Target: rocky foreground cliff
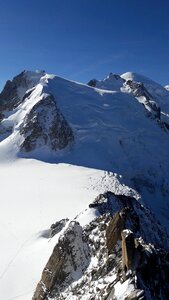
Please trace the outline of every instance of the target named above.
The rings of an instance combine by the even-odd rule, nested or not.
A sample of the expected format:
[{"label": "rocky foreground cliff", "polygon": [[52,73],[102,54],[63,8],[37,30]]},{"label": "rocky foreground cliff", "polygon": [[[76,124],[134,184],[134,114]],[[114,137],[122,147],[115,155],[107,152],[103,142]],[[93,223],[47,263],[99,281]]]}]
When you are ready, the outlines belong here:
[{"label": "rocky foreground cliff", "polygon": [[60,236],[51,256],[44,269],[39,283],[33,296],[33,300],[62,299],[72,299],[76,300],[81,299],[96,300],[121,299],[125,300],[138,299],[167,299],[169,292],[168,276],[169,272],[169,240],[168,236],[159,223],[158,224],[151,212],[142,205],[134,198],[122,195],[116,195],[110,192],[105,193],[107,194],[99,195],[95,201],[89,205],[90,209],[94,208],[99,216],[82,228],[78,221],[78,217],[67,223],[64,230]]}]

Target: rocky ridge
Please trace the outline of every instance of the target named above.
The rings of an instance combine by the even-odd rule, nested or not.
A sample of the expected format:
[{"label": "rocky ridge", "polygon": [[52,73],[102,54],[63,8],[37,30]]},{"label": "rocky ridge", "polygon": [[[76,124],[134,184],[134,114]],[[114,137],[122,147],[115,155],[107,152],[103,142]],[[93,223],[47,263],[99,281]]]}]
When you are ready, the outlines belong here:
[{"label": "rocky ridge", "polygon": [[136,199],[122,195],[116,195],[110,192],[100,195],[90,206],[91,209],[95,208],[100,215],[83,228],[78,222],[78,218],[72,221],[70,221],[64,232],[59,238],[58,243],[55,247],[51,256],[42,274],[42,277],[33,296],[33,300],[62,299],[71,299],[75,300],[82,299],[91,300],[122,299],[126,300],[133,299],[166,299],[169,291],[169,286],[167,280],[169,269],[168,253],[169,247],[169,239],[166,233],[161,226],[154,218],[151,212],[140,204]]},{"label": "rocky ridge", "polygon": [[[10,81],[9,79],[0,95],[0,128],[1,140],[5,139],[15,131],[15,126],[17,125],[17,129],[21,138],[20,146],[21,153],[27,153],[42,147],[48,147],[51,151],[55,151],[63,149],[68,145],[73,143],[74,137],[73,132],[63,115],[57,106],[57,104],[53,95],[45,91],[45,87],[39,84],[46,72],[42,71],[32,72],[24,71]],[[21,109],[20,106],[30,102],[31,103],[32,97],[34,98],[40,87],[39,99],[33,105],[31,104],[28,112],[19,125],[11,122],[6,122],[6,116],[11,115]]]},{"label": "rocky ridge", "polygon": [[[152,93],[151,95],[151,90],[149,91],[144,84],[144,83],[130,79],[126,79],[116,74],[111,73],[103,80],[99,80],[93,79],[88,82],[89,86],[101,89],[112,90],[117,90],[132,94],[139,102],[143,104],[147,112],[147,115],[152,118],[156,119],[161,127],[163,127],[168,130],[169,128],[169,121],[168,117],[164,117],[161,113],[161,108],[159,104],[158,105],[158,100]],[[164,88],[168,91],[166,87]]]},{"label": "rocky ridge", "polygon": [[52,95],[46,94],[48,95],[43,95],[42,99],[36,104],[33,107],[25,118],[23,122],[20,127],[20,134],[24,136],[24,141],[21,145],[21,150],[25,152],[29,152],[34,150],[45,145],[47,145],[50,149],[55,151],[60,150],[64,148],[69,144],[73,142],[73,133],[67,122],[62,114],[57,107]]},{"label": "rocky ridge", "polygon": [[24,101],[25,97],[28,97],[29,93],[28,91],[37,85],[41,77],[44,76],[45,72],[43,71],[30,72],[28,71],[23,71],[18,75],[13,78],[12,81],[10,80],[7,81],[1,93],[0,94],[0,103],[1,103],[0,107],[1,111],[9,111],[14,109],[15,108]]}]

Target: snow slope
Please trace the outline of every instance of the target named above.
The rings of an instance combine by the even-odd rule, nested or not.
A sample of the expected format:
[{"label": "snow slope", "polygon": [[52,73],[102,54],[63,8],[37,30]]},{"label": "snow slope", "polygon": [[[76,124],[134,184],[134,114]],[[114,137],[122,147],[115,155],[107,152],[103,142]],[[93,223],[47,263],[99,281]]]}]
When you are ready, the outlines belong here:
[{"label": "snow slope", "polygon": [[[1,215],[0,222],[1,226],[0,233],[1,240],[0,281],[0,299],[8,300],[17,299],[22,299],[27,300],[31,298],[35,289],[41,273],[49,257],[58,238],[58,235],[52,239],[44,237],[45,230],[49,230],[51,224],[65,217],[72,219],[87,207],[99,193],[103,193],[107,190],[111,190],[117,193],[121,190],[127,194],[131,192],[128,188],[120,185],[117,177],[102,171],[65,164],[50,164],[34,160],[19,159],[13,162],[2,164],[0,169],[1,187]],[[86,214],[79,215],[78,219],[83,226],[95,217],[95,213],[90,211],[90,215]]]},{"label": "snow slope", "polygon": [[[21,160],[1,165],[0,169],[1,187],[1,206],[0,231],[1,245],[0,274],[0,299],[8,300],[17,299],[30,300],[44,266],[50,255],[57,240],[57,236],[51,240],[47,238],[43,237],[45,230],[49,230],[51,224],[65,217],[72,219],[81,211],[85,209],[90,202],[100,193],[108,189],[116,191],[116,184],[118,187],[118,179],[115,178],[114,188],[111,186],[112,180],[110,183],[104,171],[98,171],[86,168],[73,166],[65,164],[51,164],[35,161],[37,160]],[[94,217],[94,214],[89,216],[80,216],[78,220],[83,224]],[[98,182],[103,182],[101,187]]]},{"label": "snow slope", "polygon": [[124,80],[123,78],[118,75],[110,73],[106,78],[102,80],[96,81],[96,88],[103,89],[107,90],[120,91],[123,86]]},{"label": "snow slope", "polygon": [[[17,89],[18,96],[21,101],[13,110],[5,111],[1,124],[0,161],[1,189],[1,209],[0,220],[1,224],[0,235],[1,239],[0,282],[0,299],[7,300],[18,299],[29,300],[38,281],[42,270],[56,242],[57,236],[51,240],[44,237],[44,230],[49,230],[51,223],[66,217],[71,219],[87,208],[88,204],[93,201],[96,196],[109,190],[118,193],[128,194],[134,193],[135,197],[139,198],[138,194],[123,184],[125,184],[137,190],[141,197],[141,201],[151,207],[158,218],[164,225],[168,224],[168,198],[169,184],[168,179],[169,165],[168,154],[169,146],[168,131],[159,125],[157,121],[147,116],[146,110],[134,96],[121,89],[122,79],[114,83],[115,79],[111,77],[112,85],[107,79],[104,89],[90,87],[86,85],[64,79],[57,76],[40,73],[26,72],[28,94],[23,95],[25,91],[21,85]],[[33,152],[24,153],[19,150],[24,138],[20,130],[23,123],[33,107],[49,94],[53,95],[57,106],[73,130],[74,138],[74,144],[69,146],[65,149],[54,152],[46,146],[39,147]],[[168,103],[168,94],[161,92],[161,87],[157,89],[156,85],[152,82],[147,84],[147,88],[151,88],[160,105],[167,111]],[[89,215],[87,210],[85,215],[79,215],[79,220],[83,225],[95,217],[94,213]],[[141,80],[141,77],[137,78],[130,74],[124,74],[122,78],[127,79]],[[31,94],[28,93],[33,88]]]}]

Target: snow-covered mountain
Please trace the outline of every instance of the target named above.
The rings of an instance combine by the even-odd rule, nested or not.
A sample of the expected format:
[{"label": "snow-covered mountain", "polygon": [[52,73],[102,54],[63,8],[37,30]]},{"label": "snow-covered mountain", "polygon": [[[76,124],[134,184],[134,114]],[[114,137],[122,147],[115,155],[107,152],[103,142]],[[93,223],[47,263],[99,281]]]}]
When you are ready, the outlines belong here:
[{"label": "snow-covered mountain", "polygon": [[[1,202],[1,231],[2,253],[0,281],[0,298],[5,300],[20,299],[59,299],[135,299],[143,296],[149,299],[167,299],[167,286],[165,282],[167,271],[167,265],[168,237],[165,231],[169,226],[169,157],[169,91],[160,85],[141,75],[130,73],[119,75],[110,74],[107,78],[101,81],[93,79],[87,85],[75,82],[39,71],[34,72],[24,71],[6,84],[0,96],[0,164],[2,197]],[[152,266],[152,261],[156,262],[157,268],[162,268],[160,275],[148,274],[154,277],[151,282],[147,282],[145,265]],[[133,260],[128,264],[123,262],[128,259],[128,235],[132,245]],[[121,225],[116,221],[118,216],[126,215]],[[49,257],[47,267],[42,271]],[[42,279],[36,288],[42,272]]]}]

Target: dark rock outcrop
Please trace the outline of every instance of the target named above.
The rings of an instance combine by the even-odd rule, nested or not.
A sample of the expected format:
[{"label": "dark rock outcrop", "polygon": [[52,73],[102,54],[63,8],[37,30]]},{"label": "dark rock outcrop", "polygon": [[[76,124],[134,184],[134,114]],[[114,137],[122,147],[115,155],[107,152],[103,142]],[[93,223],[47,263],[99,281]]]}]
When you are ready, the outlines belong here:
[{"label": "dark rock outcrop", "polygon": [[129,88],[131,93],[135,96],[133,97],[140,97],[144,98],[143,103],[146,108],[149,108],[149,114],[151,111],[151,116],[159,120],[161,119],[161,110],[159,106],[158,106],[154,100],[155,100],[149,92],[148,92],[143,83],[137,82],[131,80],[127,80],[124,85],[125,87]]},{"label": "dark rock outcrop", "polygon": [[65,119],[60,111],[57,107],[56,103],[53,96],[48,94],[44,94],[42,98],[38,103],[34,105],[30,112],[26,116],[24,121],[20,127],[20,133],[24,136],[24,140],[20,147],[23,152],[29,152],[34,150],[37,148],[48,145],[50,150],[56,151],[65,148],[68,144],[72,143],[74,138],[72,130]]},{"label": "dark rock outcrop", "polygon": [[[131,197],[123,195],[118,195],[108,192],[97,197],[93,204],[89,206],[99,211],[100,216],[96,218],[83,228],[76,222],[71,222],[68,228],[60,238],[43,272],[41,280],[38,285],[34,295],[33,300],[54,299],[54,300],[75,299],[83,299],[83,295],[87,300],[118,300],[117,291],[118,289],[126,290],[121,299],[127,300],[138,299],[148,299],[152,300],[157,299],[168,300],[167,296],[169,291],[167,278],[169,273],[168,244],[169,237],[161,227],[155,220],[151,212],[146,209],[135,199]],[[147,242],[143,240],[145,235]]]},{"label": "dark rock outcrop", "polygon": [[[105,214],[110,214],[112,218],[117,215],[115,214],[117,213],[121,215],[119,216],[125,220],[125,225],[123,229],[127,228],[134,232],[135,236],[138,237],[142,236],[145,242],[154,244],[157,247],[161,248],[165,247],[165,248],[169,249],[169,242],[167,233],[156,219],[152,212],[133,197],[124,195],[116,195],[111,192],[107,192],[104,194],[102,194],[97,197],[92,204],[88,206],[93,207],[102,215]],[[113,218],[111,224],[113,224]],[[148,232],[147,230],[148,227]]]},{"label": "dark rock outcrop", "polygon": [[55,222],[57,223],[52,224],[50,230],[50,237],[52,237],[61,231],[65,226],[69,220],[70,219],[66,218],[64,219],[60,219],[62,220]]},{"label": "dark rock outcrop", "polygon": [[97,81],[96,79],[93,79],[91,80],[86,84],[92,87],[96,87]]},{"label": "dark rock outcrop", "polygon": [[133,233],[129,230],[123,230],[122,232],[121,230],[122,240],[122,266],[125,271],[126,269],[126,271],[134,268],[133,259],[133,258],[135,254],[135,242]]},{"label": "dark rock outcrop", "polygon": [[2,121],[20,105],[27,98],[28,100],[31,96],[31,95],[34,90],[36,85],[39,81],[41,77],[46,73],[42,72],[32,72],[24,71],[12,79],[12,81],[8,80],[5,85],[4,88],[0,94],[0,135],[1,135],[0,139],[1,141],[8,137],[13,131],[14,130],[13,125],[15,124],[10,125],[5,122],[5,126]]},{"label": "dark rock outcrop", "polygon": [[80,277],[89,264],[89,249],[88,245],[85,240],[82,233],[82,228],[78,222],[72,221],[62,237],[60,237],[58,243],[55,247],[51,256],[44,270],[43,269],[42,277],[38,285],[32,300],[43,300],[48,299],[48,296],[56,295],[62,291],[67,286],[73,282],[73,280],[78,279],[80,273]]},{"label": "dark rock outcrop", "polygon": [[[24,119],[19,128],[20,134],[24,137],[21,143],[20,147],[22,152],[30,152],[34,150],[39,147],[48,146],[48,150],[56,151],[64,148],[73,142],[74,138],[72,130],[57,106],[53,95],[41,92],[43,93],[39,95],[39,100],[36,104],[32,106],[31,110],[27,113]],[[5,123],[4,126],[3,120],[6,114],[18,107],[22,102],[26,101],[30,102],[30,108],[32,102],[36,99],[36,94],[34,98],[33,92],[40,81],[41,77],[45,75],[44,71],[32,72],[24,71],[17,76],[11,81],[7,81],[6,85],[0,95],[0,129],[1,139],[4,139],[12,133],[14,124],[10,125]]]},{"label": "dark rock outcrop", "polygon": [[4,88],[0,94],[0,111],[3,111],[8,110],[6,111],[12,110],[18,106],[23,100],[24,102],[24,96],[27,90],[33,88],[37,83],[37,82],[41,74],[41,76],[45,74],[44,72],[37,74],[37,80],[33,80],[26,74],[29,72],[24,71],[12,79],[12,81],[8,80],[5,85]]},{"label": "dark rock outcrop", "polygon": [[125,226],[125,216],[122,212],[121,214],[117,212],[110,221],[110,222],[106,231],[106,238],[107,244],[108,254],[112,253],[115,248],[117,241],[121,240],[121,233]]}]

